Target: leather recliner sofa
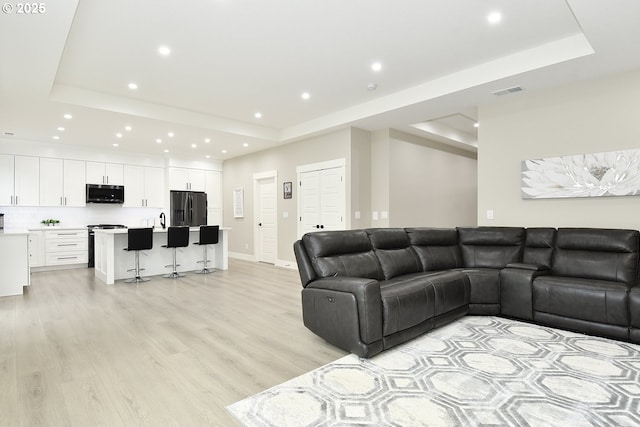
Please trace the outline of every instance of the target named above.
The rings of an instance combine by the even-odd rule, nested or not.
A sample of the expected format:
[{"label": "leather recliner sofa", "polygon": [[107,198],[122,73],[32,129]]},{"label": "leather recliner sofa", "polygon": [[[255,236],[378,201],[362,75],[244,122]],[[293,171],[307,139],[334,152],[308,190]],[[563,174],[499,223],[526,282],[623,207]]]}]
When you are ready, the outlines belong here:
[{"label": "leather recliner sofa", "polygon": [[638,285],[639,233],[633,230],[496,227],[462,227],[453,229],[419,228],[386,228],[308,233],[293,245],[303,287],[302,294],[303,320],[307,327],[328,342],[362,357],[369,357],[465,315],[500,315],[601,336],[640,342],[640,289]]}]

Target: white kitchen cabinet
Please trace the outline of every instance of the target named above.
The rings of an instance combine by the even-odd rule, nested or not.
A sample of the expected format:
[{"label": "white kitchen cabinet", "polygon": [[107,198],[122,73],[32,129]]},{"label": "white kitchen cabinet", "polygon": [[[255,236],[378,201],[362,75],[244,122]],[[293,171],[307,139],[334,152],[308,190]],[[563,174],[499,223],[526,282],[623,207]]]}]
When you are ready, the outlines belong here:
[{"label": "white kitchen cabinet", "polygon": [[44,239],[44,231],[29,231],[29,259],[30,267],[39,267],[44,265],[45,254]]},{"label": "white kitchen cabinet", "polygon": [[124,185],[124,165],[120,164],[96,162],[86,162],[86,183],[93,184]]},{"label": "white kitchen cabinet", "polygon": [[125,165],[124,170],[125,200],[123,207],[147,207],[162,208],[164,204],[164,171],[162,168]]},{"label": "white kitchen cabinet", "polygon": [[0,240],[0,271],[2,271],[2,277],[0,281],[0,297],[6,296],[23,295],[23,286],[30,285],[29,255],[28,244],[28,233],[0,233]]},{"label": "white kitchen cabinet", "polygon": [[0,154],[0,206],[9,206],[13,205],[14,199],[14,155],[8,155]]},{"label": "white kitchen cabinet", "polygon": [[86,229],[70,229],[48,230],[44,231],[45,241],[44,245],[45,265],[50,266],[74,264],[83,264],[88,262],[88,230]]},{"label": "white kitchen cabinet", "polygon": [[169,182],[170,190],[193,191],[205,191],[205,171],[203,170],[171,167],[169,169]]},{"label": "white kitchen cabinet", "polygon": [[39,158],[27,156],[15,156],[14,161],[14,206],[39,206]]},{"label": "white kitchen cabinet", "polygon": [[83,161],[46,158],[40,158],[40,206],[67,206],[80,207],[85,206],[85,162]]}]

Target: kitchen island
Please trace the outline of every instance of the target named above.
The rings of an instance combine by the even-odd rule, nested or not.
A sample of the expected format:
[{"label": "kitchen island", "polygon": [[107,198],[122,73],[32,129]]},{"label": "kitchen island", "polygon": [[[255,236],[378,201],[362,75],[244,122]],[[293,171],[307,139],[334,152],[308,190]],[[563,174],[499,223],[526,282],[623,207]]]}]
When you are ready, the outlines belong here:
[{"label": "kitchen island", "polygon": [[29,239],[29,233],[25,230],[0,230],[0,271],[2,271],[2,276],[0,279],[0,297],[19,295],[23,295],[23,286],[30,286],[29,253],[28,243]]},{"label": "kitchen island", "polygon": [[[126,271],[135,268],[135,253],[131,251],[124,251],[128,244],[127,229],[95,229],[95,277],[109,285],[114,284],[115,280],[131,278],[136,274],[132,271]],[[141,275],[146,277],[171,273],[172,269],[164,266],[173,263],[172,249],[161,247],[167,243],[167,229],[153,228],[153,249],[140,252],[140,261]],[[191,227],[189,237],[189,246],[177,249],[178,272],[190,272],[202,269],[203,264],[196,262],[203,259],[203,246],[193,244],[199,241],[199,227]],[[219,233],[219,243],[208,247],[209,268],[224,270],[228,268],[228,228],[221,227]]]}]

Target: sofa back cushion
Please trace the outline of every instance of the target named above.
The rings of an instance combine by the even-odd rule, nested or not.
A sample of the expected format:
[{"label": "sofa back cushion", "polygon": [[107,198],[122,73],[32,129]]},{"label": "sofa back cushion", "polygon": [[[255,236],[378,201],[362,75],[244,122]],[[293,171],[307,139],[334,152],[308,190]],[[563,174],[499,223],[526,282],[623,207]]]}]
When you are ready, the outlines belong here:
[{"label": "sofa back cushion", "polygon": [[383,271],[384,277],[387,280],[397,276],[419,272],[422,270],[420,262],[417,256],[411,247],[408,236],[404,229],[398,228],[375,228],[366,230],[379,261]]},{"label": "sofa back cushion", "polygon": [[640,241],[639,232],[635,230],[578,228],[562,228],[557,231],[556,242],[552,265],[552,275],[615,281],[634,286],[637,282],[638,268],[638,256]]},{"label": "sofa back cushion", "polygon": [[338,276],[357,277],[380,280],[384,277],[382,270],[366,232],[362,230],[347,230],[345,231],[329,231],[309,233],[305,234],[302,239],[307,253],[315,272],[319,278]]},{"label": "sofa back cushion", "polygon": [[433,271],[453,269],[463,267],[462,258],[458,244],[458,233],[456,229],[434,228],[407,228],[405,230],[412,246],[420,262],[423,271]]},{"label": "sofa back cushion", "polygon": [[526,264],[531,264],[551,268],[552,257],[556,234],[556,228],[527,228],[523,258],[522,262]]},{"label": "sofa back cushion", "polygon": [[458,232],[461,253],[464,267],[469,268],[504,268],[507,264],[521,262],[522,257],[525,232],[524,228],[516,227],[478,227],[474,228],[466,227],[459,227]]}]

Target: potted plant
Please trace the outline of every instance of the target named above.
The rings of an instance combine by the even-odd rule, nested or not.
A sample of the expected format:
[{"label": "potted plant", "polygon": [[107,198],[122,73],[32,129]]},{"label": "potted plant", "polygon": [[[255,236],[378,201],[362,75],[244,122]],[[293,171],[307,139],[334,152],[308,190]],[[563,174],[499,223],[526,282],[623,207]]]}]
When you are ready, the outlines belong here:
[{"label": "potted plant", "polygon": [[41,221],[41,225],[42,224],[46,226],[54,226],[58,224],[59,224],[60,221],[56,219],[45,219]]}]

